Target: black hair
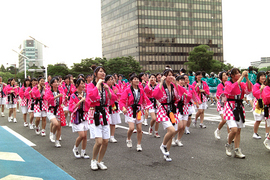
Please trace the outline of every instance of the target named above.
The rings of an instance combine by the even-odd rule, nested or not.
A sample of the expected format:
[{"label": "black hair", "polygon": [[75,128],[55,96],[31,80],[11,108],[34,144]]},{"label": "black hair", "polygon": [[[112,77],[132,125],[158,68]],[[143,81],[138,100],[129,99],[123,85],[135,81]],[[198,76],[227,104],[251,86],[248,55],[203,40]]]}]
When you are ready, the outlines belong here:
[{"label": "black hair", "polygon": [[61,74],[60,76],[59,74],[58,78],[62,78]]},{"label": "black hair", "polygon": [[193,72],[191,71],[189,71],[190,76],[193,76]]},{"label": "black hair", "polygon": [[221,73],[220,71],[219,77],[220,81],[222,81],[223,73],[227,73],[226,74],[228,73],[226,71],[222,71]]},{"label": "black hair", "polygon": [[241,72],[238,68],[235,68],[231,69],[230,75],[235,75],[238,71],[240,73]]},{"label": "black hair", "polygon": [[78,78],[76,81],[75,86],[76,84],[76,88],[78,88],[78,87],[82,81],[83,82],[85,83],[85,80],[82,78]]},{"label": "black hair", "polygon": [[202,76],[205,77],[206,73],[205,71],[202,71]]},{"label": "black hair", "polygon": [[202,75],[202,72],[200,71],[198,71],[195,73],[195,81],[197,81],[197,77],[196,76],[201,75]]},{"label": "black hair", "polygon": [[129,81],[131,81],[135,78],[138,78],[139,80],[139,78],[136,74],[135,72],[131,73],[129,75]]},{"label": "black hair", "polygon": [[138,76],[140,82],[142,82],[142,79],[141,79],[143,75],[144,77],[145,73],[141,72]]},{"label": "black hair", "polygon": [[55,80],[59,81],[58,77],[53,77],[50,82],[49,85],[51,86],[54,82]]},{"label": "black hair", "polygon": [[251,66],[249,66],[248,69],[249,72],[252,72],[253,71],[253,67]]},{"label": "black hair", "polygon": [[105,82],[106,82],[113,76],[111,75],[107,75],[105,78]]},{"label": "black hair", "polygon": [[88,77],[92,77],[92,74],[88,74],[86,77],[87,80]]},{"label": "black hair", "polygon": [[63,80],[65,81],[67,79],[71,80],[70,79],[70,75],[66,75]]},{"label": "black hair", "polygon": [[185,77],[182,75],[176,77],[176,81],[178,81],[182,79],[183,80],[185,80]]},{"label": "black hair", "polygon": [[42,79],[46,80],[45,79],[44,77],[39,77],[37,81],[38,81],[38,84],[41,79]]},{"label": "black hair", "polygon": [[31,86],[31,83],[29,78],[26,78],[24,81],[24,87],[26,87],[26,81],[29,81],[30,82],[29,86]]},{"label": "black hair", "polygon": [[156,79],[156,74],[151,74],[150,73],[149,78],[152,76],[154,76]]},{"label": "black hair", "polygon": [[81,75],[84,80],[84,74],[79,74],[77,78],[79,78]]},{"label": "black hair", "polygon": [[264,76],[262,75],[266,76],[266,73],[264,71],[260,71],[257,75],[256,79],[256,83],[260,83],[260,76]]},{"label": "black hair", "polygon": [[180,72],[185,73],[186,73],[186,71],[183,67],[182,69],[181,67]]},{"label": "black hair", "polygon": [[167,77],[170,71],[171,72],[173,76],[174,74],[172,70],[173,69],[165,69],[163,73],[163,75]]}]

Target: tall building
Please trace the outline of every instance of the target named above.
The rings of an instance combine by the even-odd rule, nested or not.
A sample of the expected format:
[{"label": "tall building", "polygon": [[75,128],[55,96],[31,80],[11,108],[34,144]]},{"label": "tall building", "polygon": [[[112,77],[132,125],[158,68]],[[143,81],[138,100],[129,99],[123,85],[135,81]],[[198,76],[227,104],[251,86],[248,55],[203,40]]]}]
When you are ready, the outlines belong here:
[{"label": "tall building", "polygon": [[102,46],[103,56],[107,59],[124,56],[132,56],[140,62],[144,70],[151,70],[160,71],[164,69],[165,65],[170,65],[174,70],[178,70],[183,67],[188,68],[184,63],[188,61],[188,53],[195,47],[202,44],[208,44],[214,53],[213,59],[223,62],[223,41],[222,18],[222,0],[133,0],[101,0],[102,32]]},{"label": "tall building", "polygon": [[251,66],[253,66],[258,68],[262,68],[270,66],[270,57],[261,57],[261,61],[255,61],[251,62]]},{"label": "tall building", "polygon": [[[29,58],[30,59],[26,59],[26,68],[28,71],[29,67],[36,66],[38,67],[43,66],[43,45],[35,41],[35,40],[30,39],[28,40],[24,40],[22,45],[20,45],[20,53]],[[19,72],[24,71],[24,57],[20,55],[19,56]]]}]

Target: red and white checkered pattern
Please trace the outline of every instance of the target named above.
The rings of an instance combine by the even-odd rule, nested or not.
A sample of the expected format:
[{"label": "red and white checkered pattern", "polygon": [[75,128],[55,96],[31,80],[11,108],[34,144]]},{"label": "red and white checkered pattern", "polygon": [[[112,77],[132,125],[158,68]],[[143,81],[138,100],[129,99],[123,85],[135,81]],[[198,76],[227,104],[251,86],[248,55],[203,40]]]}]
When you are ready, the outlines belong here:
[{"label": "red and white checkered pattern", "polygon": [[[110,124],[110,120],[109,109],[108,107],[105,107],[106,117],[106,121],[107,119],[108,124]],[[100,114],[100,119],[99,117],[100,125],[103,125],[103,117],[101,113]],[[95,123],[94,119],[90,119],[89,122],[90,120],[90,124],[94,124]]]},{"label": "red and white checkered pattern", "polygon": [[[60,116],[61,111],[60,113],[60,107],[57,107],[56,116]],[[54,112],[54,108],[49,108],[48,107],[47,112],[49,112],[53,114]]]},{"label": "red and white checkered pattern", "polygon": [[219,100],[217,102],[217,110],[218,112],[223,111],[223,106],[222,108]]},{"label": "red and white checkered pattern", "polygon": [[112,114],[120,113],[120,111],[119,104],[116,106],[118,106],[118,110],[116,111],[112,110]]},{"label": "red and white checkered pattern", "polygon": [[[188,111],[188,105],[189,104],[183,106],[183,115],[188,115],[189,114]],[[177,116],[180,114],[179,109],[177,109]]]},{"label": "red and white checkered pattern", "polygon": [[11,99],[10,97],[10,102],[8,102],[8,96],[6,96],[6,104],[13,104],[17,104],[18,101],[16,97],[13,99],[14,103],[12,103]]},{"label": "red and white checkered pattern", "polygon": [[[167,113],[161,104],[158,108],[156,122],[170,121],[170,119],[167,115]],[[176,122],[179,122],[178,115],[175,115]],[[165,108],[169,108],[167,106],[169,105],[164,105]]]},{"label": "red and white checkered pattern", "polygon": [[[230,101],[230,102],[226,102],[225,105],[223,113],[225,121],[226,120],[235,120],[235,118],[232,111],[233,108],[234,110],[235,106],[235,102],[234,101]],[[245,117],[245,109],[243,105],[243,109],[244,119]],[[228,104],[230,103],[230,105]],[[232,106],[232,109],[231,108]]]},{"label": "red and white checkered pattern", "polygon": [[[47,110],[48,106],[47,105],[47,101],[43,100],[42,101],[42,111],[48,111]],[[40,103],[39,105],[40,102],[37,103],[39,104],[34,104],[34,113],[39,112],[41,111],[40,108]]]},{"label": "red and white checkered pattern", "polygon": [[24,97],[21,101],[20,106],[28,106],[27,102],[27,98]]},{"label": "red and white checkered pattern", "polygon": [[203,98],[203,102],[207,102],[207,97],[203,94],[202,93]]},{"label": "red and white checkered pattern", "polygon": [[257,101],[259,101],[255,98],[254,97],[253,107],[253,111],[255,111]]},{"label": "red and white checkered pattern", "polygon": [[[89,121],[90,119],[89,120],[89,116],[88,112],[84,112],[83,114],[83,118],[85,121]],[[77,111],[71,114],[71,123],[74,123],[74,121],[76,117],[76,113]]]},{"label": "red and white checkered pattern", "polygon": [[29,99],[28,104],[28,110],[32,109],[31,108],[32,99]]},{"label": "red and white checkered pattern", "polygon": [[[124,115],[128,115],[126,116],[131,117],[133,118],[133,110],[131,106],[130,105],[127,109],[127,114]],[[142,109],[141,112],[142,113],[141,116],[145,115],[144,114],[144,112]],[[136,118],[137,120],[137,115]]]}]

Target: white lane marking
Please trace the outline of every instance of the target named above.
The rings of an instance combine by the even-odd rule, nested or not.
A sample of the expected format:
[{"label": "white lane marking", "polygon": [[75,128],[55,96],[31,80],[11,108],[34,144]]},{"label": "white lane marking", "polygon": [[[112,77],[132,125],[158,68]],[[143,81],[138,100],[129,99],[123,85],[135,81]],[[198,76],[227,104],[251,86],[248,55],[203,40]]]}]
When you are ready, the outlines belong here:
[{"label": "white lane marking", "polygon": [[8,127],[6,126],[2,126],[2,127],[15,136],[29,146],[35,146],[37,145],[33,143],[18,133],[14,131]]},{"label": "white lane marking", "polygon": [[[128,127],[123,126],[119,125],[116,125],[116,128],[120,128],[128,130],[130,128]],[[148,135],[150,133],[143,131],[142,132],[143,134],[147,134]]]},{"label": "white lane marking", "polygon": [[15,175],[11,174],[1,179],[2,180],[44,180],[41,178],[35,177],[25,176]]},{"label": "white lane marking", "polygon": [[17,154],[18,153],[5,152],[0,152],[0,160],[16,161],[26,162],[21,158],[22,157]]}]

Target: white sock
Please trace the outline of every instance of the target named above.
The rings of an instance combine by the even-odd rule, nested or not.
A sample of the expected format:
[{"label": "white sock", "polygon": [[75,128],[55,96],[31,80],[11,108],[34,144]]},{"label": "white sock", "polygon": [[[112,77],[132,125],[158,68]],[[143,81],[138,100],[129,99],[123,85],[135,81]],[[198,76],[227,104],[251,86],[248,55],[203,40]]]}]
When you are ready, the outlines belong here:
[{"label": "white sock", "polygon": [[77,148],[75,144],[74,146],[74,150],[78,151],[78,146]]},{"label": "white sock", "polygon": [[155,133],[158,133],[158,131],[155,131]]},{"label": "white sock", "polygon": [[111,138],[114,138],[114,136],[111,136]]},{"label": "white sock", "polygon": [[167,147],[167,145],[164,145],[162,142],[162,147]]},{"label": "white sock", "polygon": [[186,130],[189,130],[189,127],[186,127]]},{"label": "white sock", "polygon": [[85,153],[85,149],[81,149],[81,154],[84,155]]}]

